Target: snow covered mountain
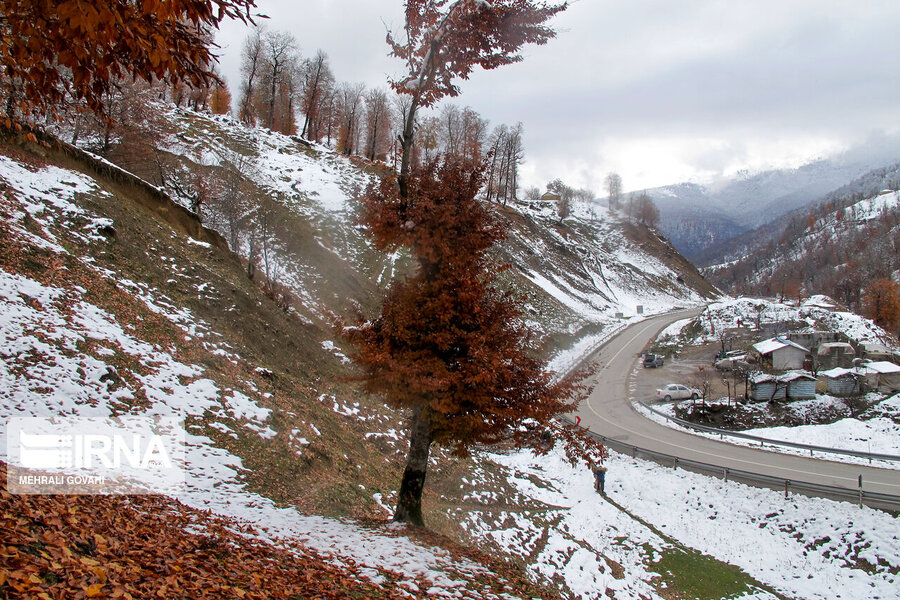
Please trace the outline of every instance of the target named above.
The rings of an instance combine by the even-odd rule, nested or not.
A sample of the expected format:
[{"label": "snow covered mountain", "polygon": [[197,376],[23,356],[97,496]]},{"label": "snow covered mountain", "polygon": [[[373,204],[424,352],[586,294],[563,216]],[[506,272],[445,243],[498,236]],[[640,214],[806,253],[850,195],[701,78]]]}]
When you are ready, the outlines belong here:
[{"label": "snow covered mountain", "polygon": [[646,190],[660,210],[660,229],[687,258],[707,264],[717,262],[727,242],[741,234],[778,221],[790,213],[822,200],[829,193],[849,184],[873,170],[895,162],[900,154],[900,145],[890,140],[877,149],[849,151],[835,158],[819,160],[794,169],[772,170],[754,174],[742,173],[730,180],[707,186],[690,183],[679,184]]},{"label": "snow covered mountain", "polygon": [[[709,276],[723,288],[738,293],[757,292],[770,295],[785,290],[789,293],[826,294],[857,311],[861,310],[860,300],[868,285],[875,279],[894,276],[900,269],[900,260],[896,251],[900,232],[900,201],[897,190],[884,190],[860,199],[848,190],[864,189],[856,185],[845,189],[848,195],[837,201],[838,195],[831,195],[828,202],[792,216],[769,238],[760,237],[755,245],[738,252],[735,259],[707,268]],[[889,184],[899,171],[895,168],[881,171],[879,177],[862,179],[870,184]],[[900,177],[893,180],[894,188],[900,187]]]}]

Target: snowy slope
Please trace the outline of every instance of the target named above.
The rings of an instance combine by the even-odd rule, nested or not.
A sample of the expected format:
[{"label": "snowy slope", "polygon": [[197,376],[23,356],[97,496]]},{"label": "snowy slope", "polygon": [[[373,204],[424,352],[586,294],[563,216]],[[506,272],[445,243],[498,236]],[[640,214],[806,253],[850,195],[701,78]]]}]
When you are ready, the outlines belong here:
[{"label": "snowy slope", "polygon": [[[185,420],[187,432],[184,464],[186,488],[171,493],[185,504],[256,526],[265,539],[289,548],[298,544],[330,555],[336,563],[356,563],[375,584],[389,581],[410,593],[452,598],[499,598],[495,577],[486,567],[440,548],[414,542],[397,529],[364,527],[352,521],[313,516],[282,506],[254,490],[247,479],[251,468],[239,442],[303,456],[310,452],[331,418],[354,417],[377,431],[386,419],[347,405],[324,393],[319,398],[318,425],[277,407],[271,394],[261,389],[273,374],[246,357],[247,348],[229,345],[215,327],[175,302],[165,293],[103,266],[91,256],[121,251],[119,237],[129,234],[126,223],[100,217],[82,204],[88,197],[107,202],[119,201],[86,175],[52,166],[27,164],[0,155],[0,229],[3,233],[0,272],[0,424],[0,447],[6,452],[6,423],[13,417],[83,417],[106,418],[126,413]],[[181,286],[189,279],[189,267],[173,256],[156,256]],[[207,252],[207,245],[171,236],[189,252]],[[192,292],[202,297],[217,293],[209,280],[194,286]],[[118,226],[113,239],[97,233],[99,229]],[[237,376],[225,378],[222,369]]]},{"label": "snowy slope", "polygon": [[[273,200],[276,223],[269,225],[271,271],[303,301],[311,316],[326,309],[346,313],[352,300],[368,307],[374,284],[381,287],[403,271],[402,256],[385,256],[375,251],[355,221],[359,196],[379,168],[332,152],[325,147],[258,128],[249,128],[228,117],[161,107],[171,130],[162,136],[162,147],[176,157],[182,169],[190,173],[206,169],[215,174],[238,163],[256,195]],[[506,284],[526,294],[529,317],[546,336],[549,347],[566,350],[603,330],[608,333],[623,323],[615,314],[636,318],[639,305],[647,315],[699,304],[716,293],[666,241],[597,205],[575,203],[572,217],[559,224],[553,207],[533,207],[524,203],[495,209],[508,228],[508,237],[496,253],[498,261],[512,264],[514,276]],[[222,204],[211,203],[203,210],[204,223],[218,230],[244,258],[250,254],[250,238],[261,230],[259,210],[247,209],[248,217],[235,236]],[[356,289],[333,289],[350,276]]]},{"label": "snowy slope", "polygon": [[[559,577],[579,597],[665,598],[666,577],[657,576],[666,557],[684,552],[684,546],[738,566],[759,583],[740,583],[736,573],[716,574],[736,581],[726,598],[776,599],[763,585],[789,597],[816,600],[875,598],[887,600],[896,596],[897,569],[900,564],[900,525],[896,516],[851,504],[784,494],[686,472],[613,453],[607,463],[607,499],[597,496],[589,470],[570,467],[559,454],[536,458],[528,454],[490,455],[486,458],[499,464],[521,499],[519,509],[473,511],[463,523],[472,536],[521,555],[533,573]],[[689,569],[717,568],[698,557]],[[624,567],[625,576],[618,575],[615,566]]]},{"label": "snowy slope", "polygon": [[807,214],[795,216],[788,224],[788,228],[777,243],[773,241],[743,253],[739,259],[707,268],[709,276],[727,288],[732,286],[744,293],[751,293],[755,289],[772,288],[785,279],[797,285],[807,294],[836,294],[844,281],[850,282],[851,291],[846,293],[848,298],[838,298],[847,303],[858,302],[859,298],[852,290],[853,286],[864,288],[869,281],[900,270],[900,261],[895,250],[896,239],[900,233],[900,203],[897,190],[885,190],[879,193],[857,200],[824,205]]}]

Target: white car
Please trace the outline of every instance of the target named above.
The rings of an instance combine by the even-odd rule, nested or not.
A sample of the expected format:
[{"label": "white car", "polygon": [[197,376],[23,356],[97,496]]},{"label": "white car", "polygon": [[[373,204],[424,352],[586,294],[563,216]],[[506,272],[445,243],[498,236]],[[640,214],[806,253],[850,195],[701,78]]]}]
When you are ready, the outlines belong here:
[{"label": "white car", "polygon": [[657,396],[657,400],[670,401],[674,400],[697,399],[702,396],[701,392],[694,388],[690,388],[680,384],[669,384],[656,390]]}]

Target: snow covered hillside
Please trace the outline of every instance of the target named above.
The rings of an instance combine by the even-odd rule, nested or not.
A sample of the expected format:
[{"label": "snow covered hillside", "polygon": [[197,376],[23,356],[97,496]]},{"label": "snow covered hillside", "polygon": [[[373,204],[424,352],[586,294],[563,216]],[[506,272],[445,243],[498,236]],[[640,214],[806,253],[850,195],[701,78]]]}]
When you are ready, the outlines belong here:
[{"label": "snow covered hillside", "polygon": [[[331,311],[344,314],[356,303],[371,309],[375,287],[382,286],[404,269],[404,256],[386,257],[375,251],[356,223],[357,197],[385,166],[346,157],[324,148],[259,128],[249,129],[231,118],[163,107],[159,147],[169,155],[171,176],[160,182],[187,206],[190,202],[179,183],[200,177],[210,182],[228,182],[237,175],[246,200],[230,199],[226,183],[200,209],[204,223],[220,232],[244,259],[256,253],[270,278],[287,287],[301,302],[299,312],[312,320]],[[523,204],[495,207],[507,227],[508,237],[497,253],[497,260],[515,267],[506,283],[526,296],[530,319],[547,337],[547,349],[553,352],[584,344],[639,314],[661,313],[676,307],[700,304],[716,292],[665,240],[598,205],[575,204],[572,216],[559,224],[553,205]],[[150,180],[158,176],[151,167],[128,165]]]},{"label": "snow covered hillside", "polygon": [[[330,556],[329,563],[395,594],[465,598],[531,597],[529,583],[499,576],[487,557],[466,558],[465,551],[415,541],[390,527],[366,526],[336,516],[384,517],[402,461],[396,429],[400,417],[379,404],[373,408],[342,380],[342,360],[322,332],[287,314],[246,278],[242,265],[210,245],[176,233],[131,197],[133,191],[5,146],[0,157],[0,421],[3,425],[0,445],[6,450],[6,425],[11,417],[111,417],[126,414],[183,419],[187,432],[184,463],[186,486],[171,493],[190,508],[214,511],[233,530],[252,524],[257,540],[305,556],[311,551]],[[184,535],[197,531],[186,521]],[[156,518],[166,519],[166,508]]]},{"label": "snow covered hillside", "polygon": [[[403,256],[385,257],[373,251],[354,223],[354,198],[376,170],[294,139],[245,128],[227,119],[168,110],[159,159],[143,162],[142,176],[150,182],[163,169],[165,185],[188,205],[197,198],[206,219],[243,258],[175,231],[168,215],[141,202],[139,190],[122,181],[87,174],[74,159],[38,148],[39,155],[5,144],[0,155],[0,420],[16,416],[141,414],[184,417],[187,427],[187,488],[176,497],[185,504],[254,527],[256,540],[291,550],[330,553],[333,564],[351,569],[370,584],[408,596],[468,598],[565,597],[662,598],[693,593],[697,572],[716,572],[705,597],[772,599],[779,593],[820,599],[826,577],[858,589],[889,590],[898,564],[892,517],[872,511],[853,514],[798,498],[785,505],[777,493],[759,493],[614,455],[611,460],[610,503],[593,495],[587,470],[566,466],[560,459],[484,453],[462,460],[434,451],[424,503],[428,525],[482,551],[461,546],[444,537],[383,525],[394,503],[406,448],[402,417],[349,383],[346,353],[331,328],[331,314],[373,309],[385,281],[405,268]],[[560,224],[550,206],[497,207],[511,234],[497,258],[513,265],[505,283],[526,296],[529,317],[542,331],[560,369],[637,315],[701,302],[713,293],[663,239],[597,207],[575,206],[575,215]],[[717,520],[770,548],[785,560],[762,560],[712,534]],[[792,561],[818,575],[798,581]],[[713,513],[706,507],[736,503],[742,510]],[[246,257],[257,258],[256,278],[248,280]],[[821,542],[822,530],[835,531],[828,543]]]},{"label": "snow covered hillside", "polygon": [[776,240],[761,236],[757,245],[744,249],[735,260],[706,269],[708,276],[724,289],[736,294],[772,294],[786,288],[789,293],[826,294],[858,311],[860,298],[870,281],[892,275],[900,269],[900,259],[896,250],[900,234],[900,206],[896,188],[883,190],[861,198],[850,196],[825,203],[809,211],[796,215],[786,222]]}]

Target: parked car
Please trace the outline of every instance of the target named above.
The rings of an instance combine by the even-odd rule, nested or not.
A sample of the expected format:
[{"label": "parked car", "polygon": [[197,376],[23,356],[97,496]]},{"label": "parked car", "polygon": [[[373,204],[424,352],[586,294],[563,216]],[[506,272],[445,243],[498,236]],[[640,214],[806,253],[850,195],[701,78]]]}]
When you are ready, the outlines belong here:
[{"label": "parked car", "polygon": [[645,368],[654,368],[661,367],[665,364],[662,356],[656,354],[648,353],[644,355],[643,366]]},{"label": "parked car", "polygon": [[656,390],[658,400],[668,401],[700,398],[702,395],[700,391],[694,388],[690,388],[680,384],[669,384]]}]

